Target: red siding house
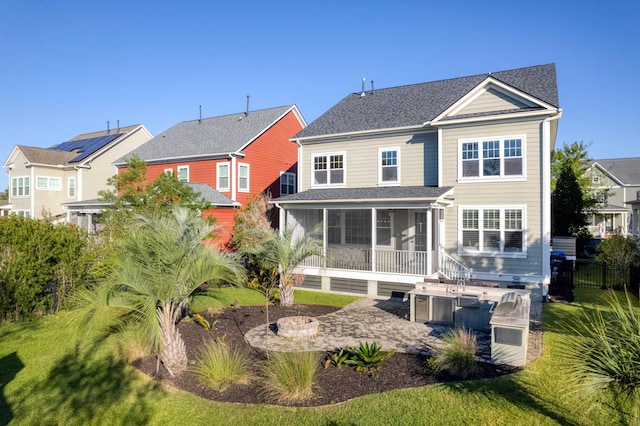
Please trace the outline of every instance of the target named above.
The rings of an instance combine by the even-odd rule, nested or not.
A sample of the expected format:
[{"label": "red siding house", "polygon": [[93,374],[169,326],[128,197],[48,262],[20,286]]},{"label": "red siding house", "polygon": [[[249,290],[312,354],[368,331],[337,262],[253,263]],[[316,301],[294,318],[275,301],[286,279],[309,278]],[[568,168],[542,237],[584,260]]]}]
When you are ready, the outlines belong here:
[{"label": "red siding house", "polygon": [[187,183],[217,207],[202,213],[203,217],[216,216],[220,245],[227,244],[234,224],[234,213],[254,194],[269,193],[274,197],[295,193],[297,186],[297,145],[289,139],[307,126],[296,105],[285,106],[181,122],[161,133],[113,164],[120,170],[126,167],[125,159],[136,155],[147,163],[147,179],[154,181],[161,173],[171,171],[181,180]]}]

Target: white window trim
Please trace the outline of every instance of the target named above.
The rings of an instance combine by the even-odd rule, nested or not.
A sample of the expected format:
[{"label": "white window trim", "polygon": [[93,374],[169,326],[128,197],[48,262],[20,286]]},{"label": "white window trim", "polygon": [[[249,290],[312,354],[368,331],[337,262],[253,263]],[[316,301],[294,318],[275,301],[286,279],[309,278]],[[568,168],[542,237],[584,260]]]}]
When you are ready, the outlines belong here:
[{"label": "white window trim", "polygon": [[[296,173],[290,172],[280,172],[280,196],[287,195],[289,195],[297,193],[297,178]],[[282,190],[282,183],[283,176],[292,177],[293,177],[293,192],[291,193],[284,193]]]},{"label": "white window trim", "polygon": [[[178,179],[179,180],[183,182],[190,182],[190,176],[189,167],[188,165],[184,165],[182,166],[177,166],[177,171],[176,176]],[[182,170],[186,170],[186,180],[181,180],[180,177],[180,171]]]},{"label": "white window trim", "polygon": [[[230,192],[231,174],[231,162],[223,162],[216,165],[216,189],[221,192]],[[226,166],[227,174],[227,181],[228,183],[226,187],[220,186],[220,169]]]},{"label": "white window trim", "polygon": [[[527,239],[527,209],[525,205],[502,205],[498,206],[492,205],[462,205],[458,207],[458,255],[463,256],[485,257],[487,256],[505,258],[526,258],[528,246]],[[482,233],[483,229],[482,222],[484,218],[483,210],[500,210],[500,222],[501,246],[504,241],[504,233],[505,229],[504,224],[505,217],[504,210],[522,210],[522,239],[523,243],[522,252],[479,251],[471,251],[464,248],[462,243],[463,239],[463,210],[479,210],[479,218],[478,216],[480,236],[479,241],[482,242]]]},{"label": "white window trim", "polygon": [[[527,169],[526,142],[526,135],[521,134],[517,135],[510,135],[474,138],[458,139],[457,168],[458,166],[458,183],[479,182],[502,182],[525,181],[527,177],[526,173]],[[482,171],[482,148],[483,142],[499,140],[500,164],[500,176],[493,176],[463,177],[463,170],[462,150],[463,144],[477,142],[478,144],[478,159],[480,167],[480,171]],[[504,175],[504,159],[504,141],[510,139],[520,139],[522,142],[522,175]]]},{"label": "white window trim", "polygon": [[[41,176],[36,176],[36,190],[62,191],[62,178],[58,177],[43,176],[39,175]],[[51,182],[54,181],[58,181],[59,183],[58,188],[52,189],[51,186]],[[40,179],[44,179],[46,180],[46,184],[44,186],[40,185]]]},{"label": "white window trim", "polygon": [[[311,178],[310,186],[313,188],[342,188],[346,187],[347,181],[347,158],[345,150],[340,152],[331,152],[312,154],[310,166],[311,174],[310,178]],[[327,157],[327,181],[331,180],[330,179],[330,155],[342,155],[343,159],[343,182],[334,184],[333,183],[319,184],[315,184],[315,158],[320,157]]]},{"label": "white window trim", "polygon": [[[242,163],[238,162],[238,192],[241,192],[245,193],[250,192],[250,165],[247,163]],[[247,183],[246,188],[242,188],[241,183],[240,185],[241,179],[241,171],[240,173],[241,168],[245,168],[246,166],[247,174]]]},{"label": "white window trim", "polygon": [[[389,147],[385,148],[378,148],[378,186],[396,186],[400,185],[401,181],[401,175],[400,152],[400,147]],[[383,173],[382,158],[382,152],[395,151],[396,153],[397,165],[396,163],[397,173],[397,179],[394,181],[383,181],[382,178]]]},{"label": "white window trim", "polygon": [[[70,198],[75,198],[77,193],[77,188],[76,181],[75,177],[69,177],[67,181],[67,196]],[[72,187],[73,189],[73,195],[71,192]],[[73,186],[72,184],[73,181]]]},{"label": "white window trim", "polygon": [[[17,176],[11,178],[11,187],[9,190],[10,197],[27,198],[31,196],[32,181],[30,176]],[[14,189],[13,183],[14,179],[16,182],[16,195],[13,194],[13,187]],[[21,187],[17,184],[21,178],[23,180],[23,184]],[[19,188],[23,188],[23,194],[21,195],[18,194]],[[25,195],[25,188],[29,188],[29,193]],[[29,180],[29,185],[24,184],[25,179]]]},{"label": "white window trim", "polygon": [[173,175],[174,171],[173,168],[165,168],[163,172],[168,174]]}]

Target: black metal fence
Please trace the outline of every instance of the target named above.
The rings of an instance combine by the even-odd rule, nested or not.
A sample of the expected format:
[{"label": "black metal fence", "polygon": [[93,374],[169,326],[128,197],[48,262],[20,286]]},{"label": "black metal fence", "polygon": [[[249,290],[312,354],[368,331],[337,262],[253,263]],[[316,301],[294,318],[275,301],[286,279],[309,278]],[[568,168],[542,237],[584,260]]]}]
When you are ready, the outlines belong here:
[{"label": "black metal fence", "polygon": [[552,262],[552,279],[550,293],[552,290],[558,293],[562,293],[573,288],[596,288],[605,289],[610,288],[618,290],[626,289],[634,294],[638,297],[640,284],[640,267],[617,268],[591,259],[578,259],[574,262],[572,261]]}]

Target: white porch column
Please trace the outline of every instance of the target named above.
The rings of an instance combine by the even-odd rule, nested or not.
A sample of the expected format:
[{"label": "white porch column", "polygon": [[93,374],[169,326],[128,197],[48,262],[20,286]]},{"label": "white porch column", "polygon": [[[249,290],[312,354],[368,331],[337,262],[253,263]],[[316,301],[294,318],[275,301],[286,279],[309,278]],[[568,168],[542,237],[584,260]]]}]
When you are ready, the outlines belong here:
[{"label": "white porch column", "polygon": [[93,229],[93,213],[87,213],[87,230],[90,234],[94,234]]},{"label": "white porch column", "polygon": [[433,220],[432,216],[433,210],[430,206],[426,211],[426,221],[427,235],[426,242],[427,248],[426,246],[427,252],[427,275],[431,275],[434,271],[433,272],[432,251],[432,247],[433,233],[432,228]]},{"label": "white porch column", "polygon": [[322,224],[323,222],[322,231],[322,239],[323,249],[322,247],[323,255],[323,267],[327,268],[327,264],[326,260],[327,256],[328,226],[328,211],[325,207],[322,210]]},{"label": "white porch column", "polygon": [[376,251],[377,239],[377,211],[374,206],[371,210],[372,217],[371,236],[371,261],[372,263],[371,268],[372,272],[377,272],[377,255]]}]

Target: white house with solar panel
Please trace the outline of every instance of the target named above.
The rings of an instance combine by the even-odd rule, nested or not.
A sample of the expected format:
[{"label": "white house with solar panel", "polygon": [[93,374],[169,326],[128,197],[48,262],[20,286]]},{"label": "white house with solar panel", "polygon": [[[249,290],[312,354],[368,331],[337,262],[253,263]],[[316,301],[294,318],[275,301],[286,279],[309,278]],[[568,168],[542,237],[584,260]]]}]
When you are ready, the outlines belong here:
[{"label": "white house with solar panel", "polygon": [[117,172],[112,162],[151,139],[153,135],[141,124],[129,126],[82,134],[64,142],[54,145],[49,148],[42,148],[20,145],[15,146],[3,166],[8,169],[9,183],[9,204],[2,207],[8,212],[34,218],[46,218],[56,222],[71,222],[88,228],[92,227],[91,215],[99,213],[98,207],[94,213],[86,211],[72,215],[64,205],[68,203],[81,203],[97,199],[99,191],[107,189],[107,180]]}]

